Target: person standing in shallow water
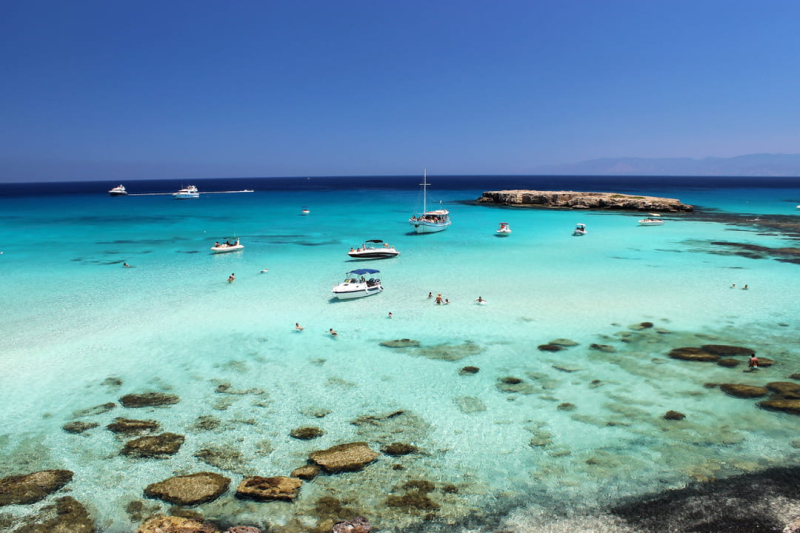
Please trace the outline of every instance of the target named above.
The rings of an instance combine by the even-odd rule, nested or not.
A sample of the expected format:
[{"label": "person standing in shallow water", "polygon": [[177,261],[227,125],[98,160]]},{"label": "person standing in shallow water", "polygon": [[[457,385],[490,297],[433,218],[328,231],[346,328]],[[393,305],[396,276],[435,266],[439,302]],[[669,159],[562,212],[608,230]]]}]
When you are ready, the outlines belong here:
[{"label": "person standing in shallow water", "polygon": [[229,277],[227,281],[230,283],[233,283],[231,282],[235,281],[235,273],[232,273]]},{"label": "person standing in shallow water", "polygon": [[757,371],[758,369],[758,359],[755,353],[753,353],[750,358],[748,366],[751,371]]}]

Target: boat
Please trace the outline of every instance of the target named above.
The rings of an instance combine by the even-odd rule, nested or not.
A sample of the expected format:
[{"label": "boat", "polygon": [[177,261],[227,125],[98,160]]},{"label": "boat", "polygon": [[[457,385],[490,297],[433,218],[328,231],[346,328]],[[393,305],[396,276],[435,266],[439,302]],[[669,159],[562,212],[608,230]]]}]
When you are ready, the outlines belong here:
[{"label": "boat", "polygon": [[394,247],[378,239],[372,239],[374,240],[369,240],[359,248],[351,248],[348,254],[351,258],[360,260],[377,259],[382,259],[396,257],[401,254]]},{"label": "boat", "polygon": [[109,194],[112,196],[123,196],[128,195],[126,188],[122,185],[120,183],[120,185],[109,190]]},{"label": "boat", "polygon": [[512,232],[510,229],[509,224],[505,222],[501,222],[498,229],[497,228],[496,235],[499,236],[507,236],[511,234]]},{"label": "boat", "polygon": [[245,247],[240,242],[238,237],[235,242],[227,241],[222,243],[216,242],[215,245],[210,248],[213,253],[225,253],[237,251],[241,250]]},{"label": "boat", "polygon": [[175,199],[186,199],[199,198],[199,192],[196,186],[191,185],[186,187],[182,188],[173,194]]},{"label": "boat", "polygon": [[646,218],[638,221],[639,225],[646,226],[659,226],[664,224],[664,221],[660,219],[656,218]]},{"label": "boat", "polygon": [[344,281],[333,288],[332,292],[335,298],[340,299],[351,299],[369,296],[383,291],[380,279],[372,277],[366,280],[365,276],[379,273],[379,270],[369,269],[357,269],[347,273]]},{"label": "boat", "polygon": [[585,224],[580,223],[578,224],[577,224],[575,229],[573,232],[573,236],[582,236],[586,234],[587,233]]},{"label": "boat", "polygon": [[421,213],[413,215],[409,221],[414,228],[416,233],[420,234],[440,232],[445,230],[451,225],[451,221],[449,217],[449,211],[443,209],[430,211],[427,210],[427,177],[425,168],[424,179],[421,185],[423,188],[423,209]]},{"label": "boat", "polygon": [[310,212],[309,208],[307,206],[303,206],[300,214],[304,216],[309,214]]}]

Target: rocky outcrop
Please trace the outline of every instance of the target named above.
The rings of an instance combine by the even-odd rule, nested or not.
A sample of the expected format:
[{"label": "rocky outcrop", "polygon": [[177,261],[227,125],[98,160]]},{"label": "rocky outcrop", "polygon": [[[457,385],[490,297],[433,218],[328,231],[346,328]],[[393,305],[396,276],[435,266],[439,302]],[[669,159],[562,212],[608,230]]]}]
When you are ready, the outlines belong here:
[{"label": "rocky outcrop", "polygon": [[720,389],[727,395],[739,398],[755,398],[765,396],[768,392],[767,388],[743,384],[721,384]]},{"label": "rocky outcrop", "polygon": [[391,456],[401,456],[406,455],[417,452],[418,448],[411,444],[399,442],[395,442],[381,448],[381,452]]},{"label": "rocky outcrop", "polygon": [[99,426],[98,423],[91,422],[73,421],[75,422],[70,422],[61,427],[65,432],[73,434],[80,434],[84,432]]},{"label": "rocky outcrop", "polygon": [[511,206],[570,209],[615,210],[667,212],[692,212],[694,206],[683,204],[678,199],[644,196],[639,196],[615,193],[559,191],[513,190],[487,191],[477,201],[482,204],[491,204]]},{"label": "rocky outcrop", "polygon": [[305,465],[294,469],[291,473],[291,477],[301,479],[305,481],[310,481],[317,477],[321,473],[321,468],[316,465]]},{"label": "rocky outcrop", "polygon": [[795,415],[800,415],[800,400],[795,399],[787,400],[780,399],[778,400],[769,400],[758,402],[758,406],[764,409],[776,411],[780,411]]},{"label": "rocky outcrop", "polygon": [[297,496],[302,485],[303,481],[297,478],[285,477],[286,476],[266,477],[255,476],[245,478],[237,488],[237,497],[259,501],[270,501],[274,500],[293,501]]},{"label": "rocky outcrop", "polygon": [[142,523],[136,531],[136,533],[218,533],[218,529],[212,525],[199,520],[174,516],[155,516]]},{"label": "rocky outcrop", "polygon": [[159,423],[153,420],[138,420],[122,418],[116,418],[114,422],[106,426],[108,430],[118,434],[129,436],[156,430],[159,428]]},{"label": "rocky outcrop", "polygon": [[691,347],[684,347],[682,348],[676,348],[670,351],[668,355],[670,358],[689,361],[708,362],[715,362],[719,360],[720,356],[703,350],[699,348]]},{"label": "rocky outcrop", "polygon": [[328,473],[350,472],[360,470],[365,466],[375,460],[380,454],[372,450],[366,442],[355,442],[334,446],[325,450],[312,452],[309,457],[312,462],[320,466]]},{"label": "rocky outcrop", "polygon": [[183,506],[190,506],[209,502],[215,500],[226,491],[230,483],[230,479],[212,472],[202,472],[189,475],[172,477],[160,482],[152,484],[145,488],[144,493],[148,498],[156,498],[171,503]]},{"label": "rocky outcrop", "polygon": [[725,357],[738,356],[751,356],[756,352],[751,348],[727,345],[721,345],[709,344],[701,346],[701,349],[709,353],[710,353]]},{"label": "rocky outcrop", "polygon": [[109,402],[104,404],[89,408],[83,409],[73,412],[73,417],[77,418],[91,416],[96,416],[107,412],[117,407],[117,405],[113,402]]},{"label": "rocky outcrop", "polygon": [[63,497],[56,500],[55,505],[48,505],[39,510],[38,514],[32,521],[16,531],[20,533],[94,533],[96,529],[94,523],[85,507],[72,497]]},{"label": "rocky outcrop", "polygon": [[290,432],[290,436],[296,439],[303,440],[309,440],[317,438],[323,435],[325,433],[322,429],[315,427],[302,427],[294,429]]},{"label": "rocky outcrop", "polygon": [[164,433],[159,435],[139,437],[126,443],[120,454],[135,457],[163,457],[173,455],[178,452],[185,439],[184,436],[172,433]]},{"label": "rocky outcrop", "polygon": [[48,495],[60,489],[70,482],[73,476],[73,472],[66,470],[44,470],[25,475],[19,475],[11,476],[0,479],[0,506],[11,505],[25,505],[35,503],[42,500]]},{"label": "rocky outcrop", "polygon": [[766,388],[775,393],[784,399],[800,399],[800,384],[789,382],[771,382],[766,384]]},{"label": "rocky outcrop", "polygon": [[157,392],[147,392],[149,393],[133,394],[129,394],[122,397],[119,400],[123,407],[130,408],[137,408],[170,405],[178,403],[180,399],[177,395]]},{"label": "rocky outcrop", "polygon": [[669,410],[664,416],[663,418],[667,420],[682,420],[685,418],[685,414],[673,410]]}]

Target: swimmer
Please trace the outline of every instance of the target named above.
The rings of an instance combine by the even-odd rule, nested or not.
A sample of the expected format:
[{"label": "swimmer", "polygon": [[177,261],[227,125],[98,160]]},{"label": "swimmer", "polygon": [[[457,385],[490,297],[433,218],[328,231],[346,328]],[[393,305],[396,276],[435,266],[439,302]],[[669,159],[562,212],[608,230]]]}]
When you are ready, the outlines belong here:
[{"label": "swimmer", "polygon": [[231,282],[235,281],[235,273],[232,273],[229,277],[227,281],[229,282],[227,283],[233,283]]},{"label": "swimmer", "polygon": [[265,273],[269,271],[269,269],[263,269],[259,272],[261,273]]},{"label": "swimmer", "polygon": [[389,319],[393,318],[393,316],[392,312],[389,312],[388,314],[388,318],[391,318]]},{"label": "swimmer", "polygon": [[338,333],[332,328],[330,328],[329,331],[331,336],[333,337],[337,337],[338,335]]},{"label": "swimmer", "polygon": [[302,331],[305,329],[298,323],[296,323],[295,328],[296,331]]},{"label": "swimmer", "polygon": [[736,284],[734,282],[731,286],[731,288],[736,288]]},{"label": "swimmer", "polygon": [[432,292],[429,292],[428,296],[428,300],[429,299],[433,298]]},{"label": "swimmer", "polygon": [[480,296],[474,301],[479,304],[483,304],[486,303],[486,300],[485,300]]},{"label": "swimmer", "polygon": [[130,266],[127,262],[124,262],[122,267],[131,268],[131,264]]},{"label": "swimmer", "polygon": [[435,298],[435,302],[437,305],[441,305],[443,302],[443,300],[441,294],[442,293],[438,293],[436,299]]},{"label": "swimmer", "polygon": [[748,286],[749,285],[745,284],[742,289],[743,290],[748,290]]},{"label": "swimmer", "polygon": [[449,299],[445,299],[444,301],[444,305],[446,305],[450,304],[450,303]]}]

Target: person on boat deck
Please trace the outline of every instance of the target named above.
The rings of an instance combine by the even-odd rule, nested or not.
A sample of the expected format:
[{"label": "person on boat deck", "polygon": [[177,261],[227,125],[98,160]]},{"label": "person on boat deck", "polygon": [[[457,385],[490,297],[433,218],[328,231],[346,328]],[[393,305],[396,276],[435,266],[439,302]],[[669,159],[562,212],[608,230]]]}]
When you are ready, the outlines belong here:
[{"label": "person on boat deck", "polygon": [[385,248],[389,248],[389,244],[388,243],[384,243],[383,246]]},{"label": "person on boat deck", "polygon": [[230,283],[232,283],[235,279],[235,273],[233,273],[229,276],[228,281]]},{"label": "person on boat deck", "polygon": [[363,276],[360,277],[360,282],[363,283],[365,283],[365,277]]},{"label": "person on boat deck", "polygon": [[354,252],[355,251],[353,247],[351,247],[350,250],[350,252]]},{"label": "person on boat deck", "polygon": [[219,245],[221,244],[217,241],[216,241],[214,246],[217,247],[221,246]]}]

